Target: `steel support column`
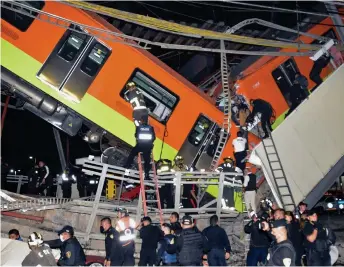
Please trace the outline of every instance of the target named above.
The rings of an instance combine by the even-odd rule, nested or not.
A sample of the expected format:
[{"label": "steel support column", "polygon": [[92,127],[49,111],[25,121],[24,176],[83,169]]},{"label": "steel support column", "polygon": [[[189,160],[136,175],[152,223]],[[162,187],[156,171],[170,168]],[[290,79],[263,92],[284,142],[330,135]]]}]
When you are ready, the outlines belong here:
[{"label": "steel support column", "polygon": [[57,147],[58,152],[61,165],[63,172],[66,168],[66,162],[64,153],[61,141],[61,139],[60,135],[59,130],[54,127],[53,130],[54,135]]},{"label": "steel support column", "polygon": [[336,25],[336,30],[339,36],[342,43],[344,43],[344,24],[342,18],[339,14],[335,14],[339,12],[337,8],[334,4],[329,1],[330,2],[326,2],[325,5],[330,15],[334,25]]}]

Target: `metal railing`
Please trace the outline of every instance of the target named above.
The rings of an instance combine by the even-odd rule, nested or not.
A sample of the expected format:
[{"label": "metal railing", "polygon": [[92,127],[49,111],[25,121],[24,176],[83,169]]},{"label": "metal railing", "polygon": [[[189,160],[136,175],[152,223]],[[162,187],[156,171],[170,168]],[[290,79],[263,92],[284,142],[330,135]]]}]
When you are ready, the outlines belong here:
[{"label": "metal railing", "polygon": [[24,212],[30,210],[47,210],[51,209],[62,208],[63,205],[71,201],[71,199],[63,198],[32,198],[34,199],[15,201],[13,202],[1,203],[0,207],[1,211],[5,211],[20,210]]}]

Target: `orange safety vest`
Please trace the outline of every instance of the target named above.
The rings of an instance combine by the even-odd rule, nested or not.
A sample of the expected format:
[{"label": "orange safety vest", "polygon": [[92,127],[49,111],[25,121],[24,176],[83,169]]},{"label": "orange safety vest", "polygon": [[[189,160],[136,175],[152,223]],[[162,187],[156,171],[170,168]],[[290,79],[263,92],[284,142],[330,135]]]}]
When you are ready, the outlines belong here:
[{"label": "orange safety vest", "polygon": [[129,216],[125,216],[118,220],[116,224],[116,229],[119,233],[120,234],[119,239],[122,245],[122,246],[126,246],[132,243],[136,236],[135,235],[136,222],[131,218]]}]

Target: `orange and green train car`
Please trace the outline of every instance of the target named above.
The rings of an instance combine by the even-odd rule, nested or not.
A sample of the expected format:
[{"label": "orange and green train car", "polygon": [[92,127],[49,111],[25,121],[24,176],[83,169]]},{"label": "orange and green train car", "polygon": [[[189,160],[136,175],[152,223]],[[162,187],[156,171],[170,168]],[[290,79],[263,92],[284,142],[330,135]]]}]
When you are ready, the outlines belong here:
[{"label": "orange and green train car", "polygon": [[[32,18],[27,17],[2,8],[1,31],[1,61],[4,83],[20,83],[16,89],[18,94],[25,96],[28,103],[28,109],[70,134],[76,134],[83,120],[92,122],[131,146],[135,144],[134,134],[135,128],[132,119],[132,108],[123,98],[123,92],[126,84],[130,81],[134,81],[142,91],[150,111],[150,124],[154,127],[157,138],[154,145],[155,159],[160,156],[163,142],[162,158],[173,159],[178,153],[184,156],[187,165],[193,164],[197,168],[209,168],[214,150],[211,145],[216,146],[215,140],[223,121],[223,113],[216,108],[214,101],[177,73],[145,50],[116,42],[112,42],[84,34],[75,32]],[[119,31],[99,16],[53,1],[28,1],[27,3],[39,9],[85,25],[112,31]],[[225,148],[223,155],[232,155],[232,138],[236,136],[236,126],[232,126],[233,133]],[[211,188],[208,192],[216,197],[217,189]],[[237,208],[241,209],[241,200],[237,200]]]}]

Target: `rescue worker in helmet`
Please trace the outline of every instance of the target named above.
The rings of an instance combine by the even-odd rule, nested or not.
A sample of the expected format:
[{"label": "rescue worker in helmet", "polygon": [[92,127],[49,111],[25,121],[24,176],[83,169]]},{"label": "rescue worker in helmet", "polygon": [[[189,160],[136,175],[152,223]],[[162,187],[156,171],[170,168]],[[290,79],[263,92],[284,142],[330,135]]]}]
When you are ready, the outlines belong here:
[{"label": "rescue worker in helmet", "polygon": [[[139,126],[136,127],[136,131],[135,135],[136,141],[137,142],[135,146],[131,151],[127,159],[127,161],[124,167],[124,168],[128,169],[131,166],[135,156],[136,156],[141,152],[143,157],[144,163],[145,179],[149,179],[149,174],[151,166],[151,154],[154,144],[155,138],[156,140],[155,132],[153,127],[149,125],[145,121],[141,121]],[[126,173],[130,172],[127,169]]]},{"label": "rescue worker in helmet", "polygon": [[124,97],[126,101],[130,103],[133,109],[133,117],[135,125],[138,126],[141,120],[142,121],[146,123],[148,122],[148,111],[143,95],[141,91],[137,89],[136,84],[133,82],[128,82],[126,86],[126,90],[124,94]]},{"label": "rescue worker in helmet", "polygon": [[[168,184],[165,184],[159,188],[159,193],[160,197],[161,207],[164,208],[164,203],[166,203],[166,208],[168,209],[172,209],[174,208],[173,197],[173,184],[172,184],[166,183]],[[159,175],[163,175],[164,173],[168,173],[172,171],[172,163],[170,160],[166,159],[160,159],[157,163],[157,174]]]},{"label": "rescue worker in helmet", "polygon": [[131,218],[130,217],[128,211],[124,208],[117,208],[115,211],[119,212],[117,213],[119,220],[117,221],[115,229],[119,232],[119,240],[121,247],[122,245],[123,261],[121,265],[122,266],[134,266],[135,264],[134,256],[135,248],[135,241],[134,243],[135,236],[136,222]]},{"label": "rescue worker in helmet", "polygon": [[177,155],[174,160],[173,170],[175,171],[184,172],[189,170],[188,166],[184,164],[184,158],[182,156],[178,155]]},{"label": "rescue worker in helmet", "polygon": [[43,244],[43,238],[41,234],[36,232],[34,232],[29,236],[28,241],[28,245],[31,250],[30,252],[25,258],[22,263],[22,266],[57,266],[56,261],[53,254],[51,249],[50,248],[47,244]]}]

